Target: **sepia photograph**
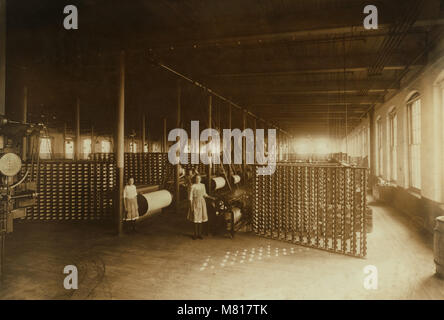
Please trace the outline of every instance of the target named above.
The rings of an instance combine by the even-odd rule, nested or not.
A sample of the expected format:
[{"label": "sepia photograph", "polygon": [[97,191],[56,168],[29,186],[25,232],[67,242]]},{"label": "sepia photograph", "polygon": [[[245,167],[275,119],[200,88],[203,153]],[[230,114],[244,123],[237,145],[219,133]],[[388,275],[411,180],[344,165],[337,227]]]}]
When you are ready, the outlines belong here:
[{"label": "sepia photograph", "polygon": [[141,300],[154,308],[165,299],[169,319],[221,319],[234,317],[285,318],[289,314],[273,303],[320,300],[444,300],[444,0],[435,0],[45,0],[0,0],[0,303],[13,300]]}]

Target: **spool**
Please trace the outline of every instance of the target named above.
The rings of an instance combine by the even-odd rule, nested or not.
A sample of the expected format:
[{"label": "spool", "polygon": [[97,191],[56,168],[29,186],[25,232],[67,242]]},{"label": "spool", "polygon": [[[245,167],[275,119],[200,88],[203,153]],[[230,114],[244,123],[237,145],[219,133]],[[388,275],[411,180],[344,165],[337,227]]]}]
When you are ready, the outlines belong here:
[{"label": "spool", "polygon": [[172,203],[172,197],[171,193],[167,190],[161,190],[157,191],[143,194],[138,194],[137,197],[139,217],[144,218],[152,215],[158,212],[162,209],[168,206]]},{"label": "spool", "polygon": [[232,175],[232,182],[233,184],[237,184],[241,181],[241,177],[238,175]]},{"label": "spool", "polygon": [[434,230],[434,261],[436,265],[436,273],[440,278],[444,278],[444,216],[441,216],[436,218],[436,224]]},{"label": "spool", "polygon": [[226,180],[222,177],[214,177],[216,178],[212,178],[212,190],[216,190],[221,189],[225,186],[226,182]]}]

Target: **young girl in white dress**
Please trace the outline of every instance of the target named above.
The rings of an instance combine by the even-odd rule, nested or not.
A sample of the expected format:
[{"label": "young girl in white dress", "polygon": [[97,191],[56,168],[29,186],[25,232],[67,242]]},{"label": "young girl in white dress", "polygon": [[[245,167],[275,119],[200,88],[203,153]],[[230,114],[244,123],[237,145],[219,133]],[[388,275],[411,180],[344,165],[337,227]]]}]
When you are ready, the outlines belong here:
[{"label": "young girl in white dress", "polygon": [[127,221],[131,221],[133,229],[134,231],[135,229],[135,225],[136,221],[139,217],[138,209],[137,196],[137,190],[135,184],[134,186],[134,181],[133,177],[128,179],[128,184],[125,186],[124,191],[124,204],[125,210],[127,214],[125,220]]},{"label": "young girl in white dress", "polygon": [[189,195],[190,207],[188,214],[188,220],[194,223],[194,233],[193,240],[198,239],[203,239],[202,234],[202,223],[207,222],[208,220],[207,210],[205,198],[215,199],[207,194],[206,191],[205,185],[201,183],[201,177],[197,174],[194,178],[194,182],[191,187]]}]

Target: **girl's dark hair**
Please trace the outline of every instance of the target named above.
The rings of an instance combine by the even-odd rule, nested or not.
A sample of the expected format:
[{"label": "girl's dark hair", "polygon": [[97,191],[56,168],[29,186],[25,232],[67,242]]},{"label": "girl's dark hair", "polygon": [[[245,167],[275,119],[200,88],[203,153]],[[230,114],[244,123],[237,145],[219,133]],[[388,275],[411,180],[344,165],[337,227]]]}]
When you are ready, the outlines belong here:
[{"label": "girl's dark hair", "polygon": [[198,174],[196,174],[193,178],[193,183],[197,183],[197,178],[201,176]]}]

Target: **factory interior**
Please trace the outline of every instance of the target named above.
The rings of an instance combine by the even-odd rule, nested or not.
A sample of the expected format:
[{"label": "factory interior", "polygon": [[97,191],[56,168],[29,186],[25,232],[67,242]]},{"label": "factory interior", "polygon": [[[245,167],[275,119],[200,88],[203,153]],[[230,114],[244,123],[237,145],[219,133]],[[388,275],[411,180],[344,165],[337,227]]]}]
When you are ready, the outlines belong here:
[{"label": "factory interior", "polygon": [[[444,300],[444,109],[444,0],[373,0],[377,13],[370,29],[364,25],[366,0],[154,0],[119,1],[115,0],[0,0],[0,300],[35,299],[39,300],[140,299],[158,300],[295,299],[401,299]],[[202,219],[195,218],[199,176],[205,189]],[[225,150],[224,130],[237,131],[241,133],[227,141],[241,148]],[[74,266],[78,275],[75,286],[65,287],[69,267]],[[218,133],[222,139],[201,139],[205,128]],[[189,137],[173,135],[173,129],[182,129]],[[266,165],[274,167],[271,174],[260,174]],[[173,149],[184,142],[183,153]]]}]

